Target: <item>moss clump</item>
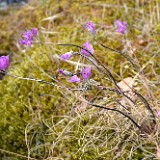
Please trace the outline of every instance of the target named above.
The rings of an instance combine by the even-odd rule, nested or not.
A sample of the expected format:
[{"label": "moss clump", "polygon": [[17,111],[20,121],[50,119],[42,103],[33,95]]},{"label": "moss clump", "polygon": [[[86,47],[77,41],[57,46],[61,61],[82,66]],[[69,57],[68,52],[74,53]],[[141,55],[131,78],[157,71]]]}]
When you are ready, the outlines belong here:
[{"label": "moss clump", "polygon": [[[78,51],[77,48],[57,46],[53,43],[73,43],[81,46],[85,41],[90,40],[94,47],[96,55],[100,61],[113,71],[114,76],[117,81],[124,77],[139,75],[137,70],[131,65],[119,54],[113,52],[98,45],[96,41],[100,42],[112,48],[119,50],[127,49],[125,53],[130,55],[134,60],[139,59],[139,68],[146,66],[143,71],[148,83],[152,87],[152,93],[158,102],[159,96],[159,91],[152,81],[156,82],[159,71],[158,56],[153,57],[152,52],[158,50],[159,39],[152,30],[159,31],[158,20],[153,17],[155,26],[149,23],[149,16],[145,17],[147,13],[150,13],[149,7],[155,7],[155,3],[140,2],[134,1],[131,3],[125,0],[127,10],[120,1],[105,0],[93,3],[87,0],[80,3],[77,1],[63,1],[50,0],[48,1],[42,1],[39,5],[35,0],[28,5],[30,6],[22,7],[19,11],[12,8],[1,18],[0,24],[2,32],[0,34],[0,52],[11,52],[11,64],[9,72],[14,75],[39,79],[54,83],[51,77],[56,77],[58,68],[66,68],[72,72],[75,66],[60,61],[54,57],[70,50]],[[144,143],[147,138],[139,136],[140,134],[129,121],[123,117],[111,112],[107,112],[89,107],[86,103],[81,100],[81,93],[55,87],[34,81],[24,80],[6,76],[3,81],[0,81],[0,147],[0,157],[5,160],[10,159],[25,159],[30,156],[36,159],[52,159],[53,157],[65,159],[113,159],[117,156],[119,160],[128,158],[137,159],[142,159],[148,157],[150,151],[156,158],[156,151],[155,147],[156,141],[155,137],[152,145],[152,140],[148,140],[148,144]],[[85,94],[85,98],[94,102],[112,107],[116,107],[114,103],[115,94],[110,92],[105,92],[95,89]],[[39,27],[38,43],[29,48],[24,51],[18,44],[18,39],[24,31],[33,27]],[[127,21],[129,30],[127,37],[117,34],[113,24],[115,19],[119,19]],[[86,21],[91,20],[96,23],[97,30],[97,34],[94,40],[92,38],[83,27]],[[107,86],[112,86],[95,70],[93,70],[93,78]],[[141,92],[144,96],[148,96],[145,90],[141,79],[136,77],[138,83],[141,88]],[[59,77],[61,87],[70,85],[63,77]],[[132,54],[132,46],[136,47],[137,51]],[[129,38],[131,46],[125,44]],[[139,42],[145,39],[145,44]],[[144,144],[142,148],[136,146]],[[140,104],[136,109],[142,108]],[[77,85],[72,84],[72,87],[77,87]],[[142,14],[141,10],[143,10],[146,14]],[[151,144],[154,148],[148,148]],[[130,67],[125,69],[126,64]],[[72,60],[78,60],[78,57]],[[152,45],[148,44],[152,41]],[[131,155],[131,150],[134,150]]]}]

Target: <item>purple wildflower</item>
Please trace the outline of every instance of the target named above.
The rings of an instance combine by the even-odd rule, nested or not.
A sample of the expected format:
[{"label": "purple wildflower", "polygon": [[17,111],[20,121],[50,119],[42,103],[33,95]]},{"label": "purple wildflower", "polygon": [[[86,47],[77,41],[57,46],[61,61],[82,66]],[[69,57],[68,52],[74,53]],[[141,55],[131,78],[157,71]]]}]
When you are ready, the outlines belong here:
[{"label": "purple wildflower", "polygon": [[120,20],[116,20],[115,23],[118,27],[117,32],[122,33],[120,34],[124,34],[127,29],[127,22],[121,22]]},{"label": "purple wildflower", "polygon": [[63,75],[64,76],[72,76],[74,75],[70,72],[66,70],[58,69],[58,73]]},{"label": "purple wildflower", "polygon": [[29,47],[32,45],[32,41],[30,40],[26,40],[25,45]]},{"label": "purple wildflower", "polygon": [[37,36],[38,30],[37,28],[33,28],[31,32],[31,30],[26,30],[28,31],[24,32],[22,37],[24,38],[22,39],[20,39],[19,42],[20,45],[25,45],[29,47],[33,44],[32,43],[33,39]]},{"label": "purple wildflower", "polygon": [[[94,50],[92,46],[88,40],[87,43],[86,41],[83,45],[83,47],[89,51],[93,54],[94,52]],[[90,56],[90,53],[83,49],[81,49],[81,53],[87,56],[87,57]]]},{"label": "purple wildflower", "polygon": [[86,80],[90,78],[91,74],[91,67],[85,67],[87,68],[83,68],[80,72],[84,80]]},{"label": "purple wildflower", "polygon": [[80,82],[80,78],[77,77],[77,75],[75,75],[71,77],[71,78],[67,81],[72,83],[73,82]]},{"label": "purple wildflower", "polygon": [[26,40],[33,40],[33,34],[31,30],[27,30],[27,32],[24,32],[22,37]]},{"label": "purple wildflower", "polygon": [[61,55],[60,57],[62,61],[65,61],[71,58],[73,54],[71,53],[73,52],[68,52],[66,53]]},{"label": "purple wildflower", "polygon": [[91,22],[87,22],[85,26],[85,27],[88,31],[89,32],[93,35],[97,34],[96,33],[95,24],[94,23],[90,21]]},{"label": "purple wildflower", "polygon": [[9,56],[8,55],[6,56],[1,56],[0,59],[0,70],[3,70],[4,71],[8,69],[9,65]]}]

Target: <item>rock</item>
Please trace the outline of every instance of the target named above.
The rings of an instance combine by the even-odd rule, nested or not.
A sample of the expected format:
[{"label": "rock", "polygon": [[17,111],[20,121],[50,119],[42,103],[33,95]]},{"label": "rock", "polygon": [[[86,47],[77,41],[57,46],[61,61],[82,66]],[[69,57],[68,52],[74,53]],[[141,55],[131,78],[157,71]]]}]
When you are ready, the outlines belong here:
[{"label": "rock", "polygon": [[29,1],[27,0],[0,0],[0,9],[7,9],[9,5],[13,5],[11,4],[16,5],[23,3],[27,3]]}]

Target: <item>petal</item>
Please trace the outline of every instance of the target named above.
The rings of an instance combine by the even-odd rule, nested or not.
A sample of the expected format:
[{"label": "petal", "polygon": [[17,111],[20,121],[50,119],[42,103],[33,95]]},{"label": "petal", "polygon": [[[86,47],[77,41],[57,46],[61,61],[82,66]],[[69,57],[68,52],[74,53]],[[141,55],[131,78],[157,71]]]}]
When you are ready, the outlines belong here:
[{"label": "petal", "polygon": [[96,33],[95,24],[94,23],[90,21],[91,22],[87,22],[85,26],[85,27],[91,34],[95,35]]},{"label": "petal", "polygon": [[80,78],[76,77],[78,76],[76,75],[73,76],[67,81],[72,83],[73,82],[77,83],[80,82]]},{"label": "petal", "polygon": [[[83,45],[83,47],[89,51],[93,54],[94,52],[94,50],[92,46],[88,40],[87,43],[86,41]],[[90,53],[83,49],[81,49],[81,53],[87,56],[87,57],[90,56]]]},{"label": "petal", "polygon": [[116,20],[115,23],[118,27],[117,32],[124,34],[127,29],[127,22],[121,22],[120,20]]},{"label": "petal", "polygon": [[0,70],[7,70],[9,66],[9,56],[8,55],[6,56],[1,56],[0,59]]},{"label": "petal", "polygon": [[67,52],[67,53],[61,55],[60,57],[62,61],[65,61],[71,58],[73,54],[71,52]]},{"label": "petal", "polygon": [[91,76],[91,67],[85,67],[87,68],[83,68],[80,72],[82,76],[83,79],[86,80],[90,78]]}]

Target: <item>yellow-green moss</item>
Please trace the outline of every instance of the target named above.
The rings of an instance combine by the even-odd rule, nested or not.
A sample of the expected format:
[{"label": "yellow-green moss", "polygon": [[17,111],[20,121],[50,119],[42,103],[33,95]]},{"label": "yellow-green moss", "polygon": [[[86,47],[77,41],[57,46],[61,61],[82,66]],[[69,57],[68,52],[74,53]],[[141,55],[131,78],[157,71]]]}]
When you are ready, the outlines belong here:
[{"label": "yellow-green moss", "polygon": [[[119,159],[128,159],[131,149],[135,149],[131,159],[142,159],[148,155],[147,150],[156,154],[155,145],[150,141],[146,145],[144,137],[137,137],[137,133],[133,133],[125,128],[125,124],[129,124],[126,119],[122,119],[120,124],[116,126],[118,122],[116,114],[102,113],[97,109],[92,109],[87,105],[86,112],[74,113],[74,107],[81,107],[79,99],[80,93],[73,94],[73,92],[47,85],[43,83],[18,79],[7,76],[0,83],[0,148],[11,152],[6,152],[0,150],[0,155],[4,160],[11,159],[25,159],[18,154],[28,156],[29,153],[28,146],[31,150],[30,156],[39,159],[43,159],[51,157],[56,157],[64,159],[81,159],[85,160],[94,159],[112,159],[121,151]],[[66,68],[71,71],[74,67],[68,63],[64,63],[52,57],[55,53],[59,55],[68,51],[72,50],[76,51],[78,49],[71,47],[67,47],[41,43],[35,44],[24,52],[18,47],[18,40],[24,31],[33,27],[39,27],[38,41],[42,42],[63,43],[73,43],[82,46],[83,43],[89,39],[93,44],[95,50],[95,54],[102,63],[106,65],[115,72],[116,79],[119,80],[120,67],[127,60],[120,55],[102,47],[96,43],[83,27],[86,21],[91,20],[96,23],[97,30],[96,40],[112,48],[120,50],[124,50],[125,38],[119,34],[113,34],[115,20],[119,19],[127,21],[129,28],[128,37],[131,41],[132,46],[137,49],[133,58],[137,57],[141,66],[149,61],[152,56],[152,51],[158,50],[159,41],[157,36],[153,31],[159,32],[158,18],[154,22],[155,26],[148,23],[149,17],[141,13],[142,9],[144,13],[149,14],[149,7],[153,8],[157,4],[140,1],[139,7],[137,7],[137,1],[130,2],[126,0],[122,1],[118,1],[105,0],[92,3],[86,0],[82,2],[74,1],[64,1],[50,0],[48,1],[43,1],[39,4],[35,1],[31,2],[29,6],[25,6],[18,10],[11,8],[1,18],[0,24],[1,28],[0,39],[0,52],[11,52],[11,64],[9,70],[11,74],[23,77],[32,77],[52,82],[52,80],[45,74],[41,70],[53,77],[57,74],[57,68]],[[155,56],[151,64],[145,68],[144,73],[150,81],[157,80],[155,73],[160,74],[158,56]],[[85,96],[92,100],[96,94],[99,96],[98,103],[102,101],[102,97],[112,93],[99,93],[96,89]],[[129,65],[129,69],[124,72],[122,78],[129,76],[134,75],[133,66]],[[63,14],[52,21],[48,20],[42,21],[44,18],[53,16],[59,14]],[[159,101],[159,89],[153,86],[153,92]],[[100,75],[94,77],[98,81],[103,82],[105,86],[111,86],[101,79]],[[144,24],[149,26],[152,29],[148,31],[143,30]],[[144,143],[145,151],[136,146]],[[139,43],[140,39],[149,41],[143,44]],[[129,137],[127,132],[132,133],[134,137]],[[51,34],[45,33],[46,31],[57,32]],[[129,9],[125,11],[124,2]],[[152,143],[153,149],[147,148]],[[141,92],[146,96],[145,89]],[[147,48],[150,42],[154,43]],[[94,70],[93,76],[98,73]],[[122,140],[127,135],[128,139]],[[154,75],[152,66],[154,63]],[[115,95],[109,95],[113,99]],[[124,142],[123,145],[116,145]],[[68,86],[68,82],[63,83]],[[115,121],[111,121],[114,116]],[[116,150],[115,146],[120,148]],[[15,152],[17,155],[10,153]],[[122,132],[126,129],[126,133]],[[139,40],[138,36],[141,36]]]}]

